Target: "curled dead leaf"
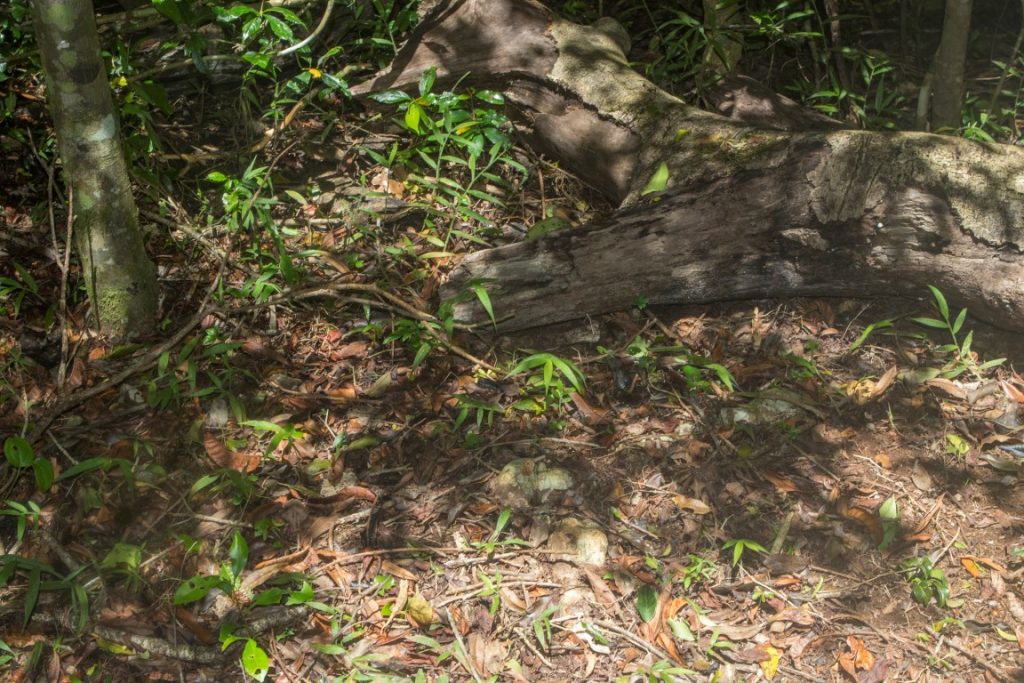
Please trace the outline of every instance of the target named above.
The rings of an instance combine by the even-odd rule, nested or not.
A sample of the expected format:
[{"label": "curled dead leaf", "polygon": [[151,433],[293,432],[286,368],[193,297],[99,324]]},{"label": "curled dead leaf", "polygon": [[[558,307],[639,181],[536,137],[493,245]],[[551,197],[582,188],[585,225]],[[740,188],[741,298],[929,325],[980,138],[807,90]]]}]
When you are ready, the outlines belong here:
[{"label": "curled dead leaf", "polygon": [[701,500],[681,495],[675,495],[671,498],[674,504],[681,509],[693,512],[699,515],[703,515],[708,514],[711,510],[709,506]]}]

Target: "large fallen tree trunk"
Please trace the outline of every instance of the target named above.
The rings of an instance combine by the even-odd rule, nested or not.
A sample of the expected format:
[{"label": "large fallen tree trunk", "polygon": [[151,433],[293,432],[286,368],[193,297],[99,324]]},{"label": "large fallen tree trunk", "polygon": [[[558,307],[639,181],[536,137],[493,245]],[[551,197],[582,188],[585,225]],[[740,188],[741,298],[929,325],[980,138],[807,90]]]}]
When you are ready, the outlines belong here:
[{"label": "large fallen tree trunk", "polygon": [[[1005,327],[1024,329],[1024,150],[935,135],[840,130],[797,112],[781,98],[742,98],[742,89],[732,92],[732,118],[699,110],[658,89],[627,66],[628,37],[614,21],[602,20],[589,28],[563,21],[532,0],[465,0],[446,4],[427,17],[388,71],[357,89],[361,92],[414,86],[425,67],[436,66],[440,76],[463,77],[503,89],[512,112],[533,145],[624,206],[612,219],[528,242],[479,252],[463,260],[444,289],[451,296],[472,281],[487,281],[503,329],[519,329],[628,307],[641,294],[653,303],[692,303],[755,297],[919,295],[932,283],[969,306],[972,312]],[[642,198],[644,187],[663,162],[670,172],[666,190]],[[469,301],[456,309],[460,319],[480,321],[485,313]]]}]

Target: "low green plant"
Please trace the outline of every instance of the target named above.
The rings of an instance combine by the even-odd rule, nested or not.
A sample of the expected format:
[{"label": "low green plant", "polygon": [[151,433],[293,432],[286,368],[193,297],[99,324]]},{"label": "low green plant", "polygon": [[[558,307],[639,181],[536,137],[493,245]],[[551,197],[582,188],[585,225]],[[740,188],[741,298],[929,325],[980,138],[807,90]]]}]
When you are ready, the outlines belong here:
[{"label": "low green plant", "polygon": [[[0,300],[10,307],[13,317],[17,317],[20,313],[25,298],[30,296],[40,301],[38,284],[29,271],[16,261],[12,263],[16,273],[16,277],[0,276]],[[0,308],[0,314],[5,313],[4,308]]]},{"label": "low green plant", "polygon": [[957,458],[962,458],[970,451],[970,444],[963,438],[957,434],[949,433],[946,437],[945,452],[950,454]]},{"label": "low green plant", "polygon": [[512,509],[503,507],[495,523],[494,529],[487,539],[483,541],[476,541],[472,543],[472,547],[483,551],[489,555],[493,554],[496,548],[502,546],[527,546],[530,544],[522,539],[514,538],[501,540],[501,534],[507,526],[511,519]]},{"label": "low green plant", "polygon": [[22,628],[27,626],[37,606],[41,592],[68,592],[70,600],[71,612],[76,630],[81,631],[85,629],[89,618],[89,599],[85,588],[77,579],[78,574],[85,569],[84,565],[68,574],[61,573],[48,564],[32,559],[12,554],[0,555],[0,587],[5,587],[15,576],[24,577],[25,585]]},{"label": "low green plant", "polygon": [[748,551],[764,554],[767,554],[767,549],[755,541],[748,539],[730,539],[725,542],[721,548],[725,551],[731,550],[731,563],[734,568],[739,564],[744,554]]},{"label": "low green plant", "polygon": [[883,533],[883,537],[879,545],[879,549],[885,549],[893,542],[900,527],[900,514],[897,502],[894,496],[889,496],[879,508],[878,513]]},{"label": "low green plant", "polygon": [[[497,207],[505,206],[502,199],[486,189],[487,184],[500,188],[509,185],[496,171],[502,167],[526,177],[526,168],[511,156],[512,141],[504,130],[508,125],[507,117],[496,108],[504,104],[503,96],[493,90],[475,90],[434,92],[436,69],[432,67],[421,74],[416,97],[399,90],[384,91],[371,96],[378,102],[396,107],[400,115],[395,122],[412,136],[410,147],[401,150],[396,142],[386,154],[369,149],[364,150],[375,162],[388,168],[401,167],[411,170],[405,181],[421,192],[430,194],[434,201],[479,225],[488,226],[492,223],[474,208],[475,201],[483,201]],[[446,250],[451,237],[470,238],[469,234],[450,228],[437,245]]]},{"label": "low green plant", "polygon": [[9,500],[5,502],[5,508],[0,510],[0,516],[13,517],[16,521],[16,541],[19,542],[23,539],[26,531],[30,526],[34,528],[40,523],[41,510],[38,504],[34,501],[30,500],[23,504],[17,501]]},{"label": "low green plant", "polygon": [[552,635],[552,628],[551,617],[561,609],[561,605],[555,604],[544,609],[533,618],[533,632],[541,650],[548,650],[551,643]]},{"label": "low green plant", "polygon": [[242,426],[246,426],[251,428],[258,432],[272,434],[271,438],[263,454],[268,455],[273,453],[280,444],[285,443],[290,446],[296,441],[305,438],[305,433],[293,425],[289,423],[282,425],[273,422],[262,420],[246,420],[241,423]]},{"label": "low green plant", "polygon": [[475,424],[478,431],[485,422],[489,428],[493,423],[494,416],[502,411],[501,407],[497,404],[481,400],[465,394],[459,394],[452,397],[456,402],[458,411],[452,429],[457,430],[464,424],[472,413],[475,417]]},{"label": "low green plant", "polygon": [[489,613],[491,616],[495,616],[500,608],[501,600],[501,596],[500,592],[502,579],[502,574],[497,570],[492,577],[481,570],[477,570],[477,576],[484,587],[478,592],[477,596],[483,598],[490,598]]},{"label": "low green plant", "polygon": [[925,555],[920,557],[910,559],[904,562],[902,567],[906,580],[910,583],[912,599],[920,604],[926,605],[934,599],[938,607],[943,608],[949,606],[949,597],[950,589],[947,577],[942,570],[934,566],[933,560],[929,556]]},{"label": "low green plant", "polygon": [[518,362],[508,374],[508,378],[526,373],[526,389],[527,397],[513,404],[514,409],[540,413],[550,410],[557,412],[570,401],[572,392],[583,393],[584,375],[573,362],[550,353],[543,352],[530,355]]},{"label": "low green plant", "polygon": [[950,359],[938,372],[938,376],[950,379],[954,378],[967,371],[980,379],[984,371],[1002,364],[1006,358],[999,358],[979,363],[972,351],[973,331],[969,331],[962,337],[960,336],[967,314],[967,308],[961,309],[954,319],[946,299],[938,288],[932,285],[927,285],[932,295],[935,308],[940,317],[915,317],[911,319],[916,323],[929,328],[945,331],[950,337],[951,343],[942,345],[937,348],[938,353],[950,354]]},{"label": "low green plant", "polygon": [[717,565],[713,560],[692,553],[688,555],[688,564],[683,570],[680,580],[684,589],[688,591],[691,587],[704,583],[713,579],[717,572]]},{"label": "low green plant", "polygon": [[16,472],[23,472],[32,471],[37,489],[42,492],[49,491],[54,482],[54,471],[52,465],[48,459],[36,455],[30,442],[25,438],[18,436],[6,437],[4,444],[4,454],[8,464],[14,468]]}]

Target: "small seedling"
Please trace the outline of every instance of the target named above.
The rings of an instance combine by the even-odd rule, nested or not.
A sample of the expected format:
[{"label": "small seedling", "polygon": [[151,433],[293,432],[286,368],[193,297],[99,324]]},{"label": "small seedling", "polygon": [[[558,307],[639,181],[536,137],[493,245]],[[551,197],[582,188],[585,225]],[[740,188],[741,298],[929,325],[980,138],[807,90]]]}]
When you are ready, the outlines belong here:
[{"label": "small seedling", "polygon": [[757,542],[747,539],[730,539],[723,544],[723,550],[728,551],[731,547],[732,551],[731,565],[735,567],[739,564],[745,552],[749,550],[755,552],[763,554],[767,554],[767,549]]}]

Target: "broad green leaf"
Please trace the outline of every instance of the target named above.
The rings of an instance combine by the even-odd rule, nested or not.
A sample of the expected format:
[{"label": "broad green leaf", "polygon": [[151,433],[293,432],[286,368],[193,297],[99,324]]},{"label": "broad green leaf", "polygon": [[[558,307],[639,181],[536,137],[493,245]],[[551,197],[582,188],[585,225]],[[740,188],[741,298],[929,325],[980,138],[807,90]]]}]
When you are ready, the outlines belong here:
[{"label": "broad green leaf", "polygon": [[641,197],[652,193],[662,191],[666,188],[670,175],[668,167],[666,163],[662,162],[649,181],[641,193]]},{"label": "broad green leaf", "polygon": [[489,104],[496,105],[500,105],[504,104],[504,98],[502,94],[491,90],[480,90],[475,93],[475,97],[480,100]]},{"label": "broad green leaf", "polygon": [[436,77],[436,67],[431,67],[422,72],[418,85],[418,91],[421,96],[426,96],[432,90]]},{"label": "broad green leaf", "polygon": [[404,120],[406,126],[411,130],[417,133],[420,133],[420,123],[422,112],[421,106],[415,101],[409,103],[409,105],[405,113]]},{"label": "broad green leaf", "polygon": [[880,519],[891,522],[899,519],[898,506],[894,496],[891,496],[886,499],[880,507],[878,513]]},{"label": "broad green leaf", "polygon": [[30,467],[36,459],[34,454],[34,450],[28,440],[20,436],[11,436],[6,439],[4,445],[4,451],[7,461],[14,467],[21,468]]},{"label": "broad green leaf", "polygon": [[283,427],[273,422],[261,420],[248,420],[241,422],[242,426],[247,426],[260,431],[277,434],[283,431]]},{"label": "broad green leaf", "polygon": [[537,222],[527,230],[526,240],[533,240],[549,233],[566,229],[571,228],[571,223],[559,217],[551,217]]},{"label": "broad green leaf", "polygon": [[218,576],[208,575],[193,577],[187,580],[176,589],[173,601],[174,605],[182,605],[191,603],[199,600],[203,598],[212,590],[216,588],[223,589],[226,587],[225,582]]},{"label": "broad green leaf", "polygon": [[229,552],[229,556],[231,560],[231,574],[236,579],[240,576],[248,560],[248,555],[249,549],[247,543],[239,531],[235,531]]},{"label": "broad green leaf", "polygon": [[280,39],[286,41],[292,41],[294,38],[294,34],[290,26],[285,22],[279,18],[267,13],[265,16],[267,22],[272,32]]},{"label": "broad green leaf", "polygon": [[270,660],[266,652],[260,647],[256,641],[251,638],[247,640],[242,653],[242,661],[243,667],[246,673],[258,681],[263,681],[268,673]]},{"label": "broad green leaf", "polygon": [[644,584],[638,589],[637,593],[636,606],[638,613],[644,622],[650,622],[656,614],[658,602],[658,591],[652,586],[648,584]]},{"label": "broad green leaf", "polygon": [[669,619],[667,622],[674,637],[681,642],[696,642],[696,638],[688,624],[684,621],[679,619]]},{"label": "broad green leaf", "polygon": [[408,101],[412,99],[410,95],[400,90],[388,90],[368,96],[373,100],[383,104],[396,104]]}]

